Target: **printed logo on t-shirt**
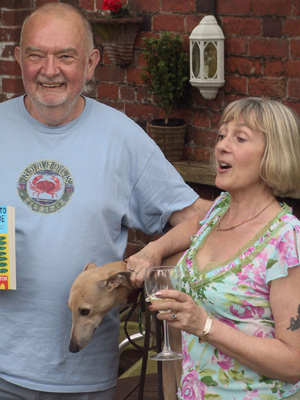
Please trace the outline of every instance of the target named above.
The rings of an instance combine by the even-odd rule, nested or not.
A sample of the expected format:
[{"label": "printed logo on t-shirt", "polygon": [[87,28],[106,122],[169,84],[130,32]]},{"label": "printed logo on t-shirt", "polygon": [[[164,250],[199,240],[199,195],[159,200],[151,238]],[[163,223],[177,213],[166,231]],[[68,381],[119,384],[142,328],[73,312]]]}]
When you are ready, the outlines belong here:
[{"label": "printed logo on t-shirt", "polygon": [[65,206],[70,200],[74,192],[74,181],[72,176],[68,169],[61,163],[51,160],[42,160],[31,164],[25,168],[18,179],[17,188],[20,199],[35,212],[45,214],[55,213]]}]

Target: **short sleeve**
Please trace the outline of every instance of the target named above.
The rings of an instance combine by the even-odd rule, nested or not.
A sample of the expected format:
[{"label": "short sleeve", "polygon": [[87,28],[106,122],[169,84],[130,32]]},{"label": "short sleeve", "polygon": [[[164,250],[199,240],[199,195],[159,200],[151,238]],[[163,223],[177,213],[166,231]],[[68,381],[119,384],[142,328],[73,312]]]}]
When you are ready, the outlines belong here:
[{"label": "short sleeve", "polygon": [[266,272],[266,281],[267,283],[271,281],[288,275],[288,269],[300,265],[299,256],[299,248],[300,238],[299,234],[300,230],[300,226],[297,224],[293,224],[287,223],[277,234],[271,241],[269,245],[271,250],[268,256]]},{"label": "short sleeve", "polygon": [[195,202],[199,197],[195,191],[189,186],[185,182],[173,166],[165,158],[159,148],[155,148],[153,153],[133,189],[130,197],[128,209],[128,221],[130,221],[130,227],[140,229],[147,233],[162,233],[173,212],[184,209]]}]

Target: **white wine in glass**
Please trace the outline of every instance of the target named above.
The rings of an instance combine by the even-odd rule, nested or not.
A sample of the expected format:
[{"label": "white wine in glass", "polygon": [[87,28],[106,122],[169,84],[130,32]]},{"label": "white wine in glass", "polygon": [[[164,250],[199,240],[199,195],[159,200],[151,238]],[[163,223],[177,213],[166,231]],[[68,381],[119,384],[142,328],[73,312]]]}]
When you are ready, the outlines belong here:
[{"label": "white wine in glass", "polygon": [[[168,301],[171,299],[161,298],[156,296],[156,292],[160,290],[168,289],[175,290],[180,290],[181,288],[180,268],[177,266],[160,266],[158,267],[150,267],[145,270],[145,281],[144,283],[146,296],[151,303]],[[163,321],[164,333],[164,341],[163,350],[159,353],[149,358],[159,361],[164,361],[182,359],[183,357],[181,353],[174,352],[171,348],[169,341],[168,324],[166,320]],[[171,312],[171,310],[163,310],[163,309],[158,312],[165,313]]]}]

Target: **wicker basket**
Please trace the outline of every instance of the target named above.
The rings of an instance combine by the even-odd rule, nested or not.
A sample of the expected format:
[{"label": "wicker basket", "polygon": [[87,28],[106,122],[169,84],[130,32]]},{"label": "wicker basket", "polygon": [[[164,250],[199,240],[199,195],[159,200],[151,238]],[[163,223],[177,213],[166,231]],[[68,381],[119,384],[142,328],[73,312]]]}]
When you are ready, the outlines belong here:
[{"label": "wicker basket", "polygon": [[147,132],[160,148],[164,154],[166,158],[170,161],[178,161],[182,159],[184,146],[186,129],[187,126],[182,119],[183,124],[179,126],[161,126],[154,124],[156,120],[147,124]]}]

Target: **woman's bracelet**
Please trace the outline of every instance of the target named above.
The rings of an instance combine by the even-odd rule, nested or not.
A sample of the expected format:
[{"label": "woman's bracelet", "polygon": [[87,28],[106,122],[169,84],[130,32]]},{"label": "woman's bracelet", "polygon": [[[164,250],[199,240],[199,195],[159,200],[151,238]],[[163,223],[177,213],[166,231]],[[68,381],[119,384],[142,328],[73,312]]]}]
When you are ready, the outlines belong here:
[{"label": "woman's bracelet", "polygon": [[213,319],[209,316],[207,316],[207,317],[204,328],[202,333],[201,338],[199,336],[199,343],[202,343],[207,342],[208,338],[211,328]]}]

